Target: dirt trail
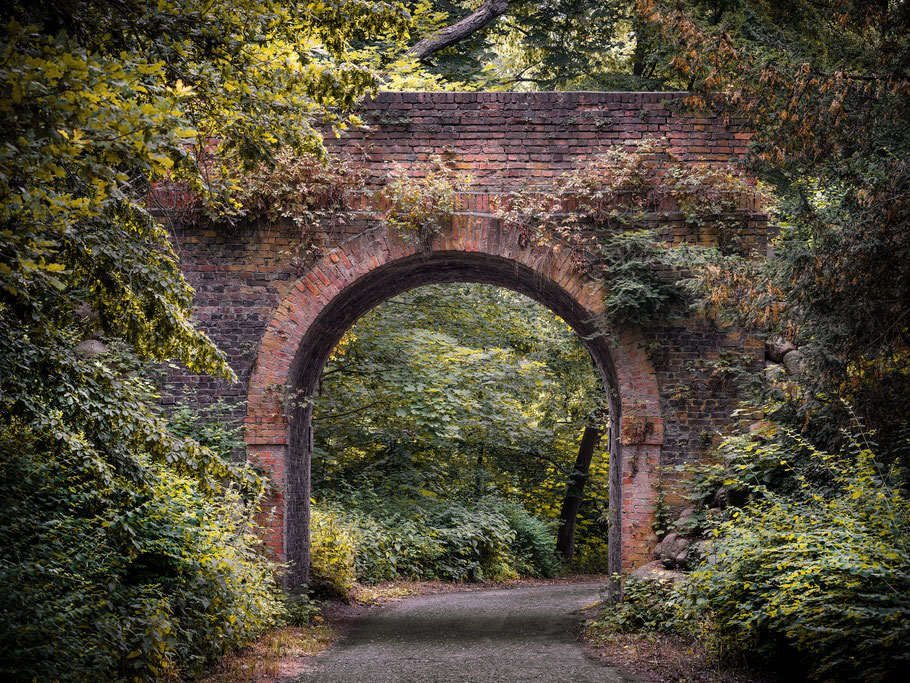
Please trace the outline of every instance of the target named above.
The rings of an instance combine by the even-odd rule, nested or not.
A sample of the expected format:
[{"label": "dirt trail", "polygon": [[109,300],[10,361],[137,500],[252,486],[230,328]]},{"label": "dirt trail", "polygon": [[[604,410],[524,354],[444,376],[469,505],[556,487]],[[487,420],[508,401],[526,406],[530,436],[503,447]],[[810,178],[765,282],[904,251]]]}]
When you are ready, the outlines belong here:
[{"label": "dirt trail", "polygon": [[437,594],[411,598],[369,611],[338,645],[312,661],[313,671],[294,679],[297,683],[379,683],[402,682],[427,683],[493,683],[511,681],[559,681],[611,683],[645,683],[645,679],[637,678],[588,657],[577,636],[580,610],[598,599],[603,583],[574,583],[485,591]]}]

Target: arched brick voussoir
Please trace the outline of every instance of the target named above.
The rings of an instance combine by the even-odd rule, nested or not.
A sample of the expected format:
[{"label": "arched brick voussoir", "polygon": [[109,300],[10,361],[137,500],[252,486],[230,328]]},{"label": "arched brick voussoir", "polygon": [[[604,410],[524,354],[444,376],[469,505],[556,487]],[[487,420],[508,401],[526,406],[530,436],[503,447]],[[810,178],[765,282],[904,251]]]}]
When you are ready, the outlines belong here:
[{"label": "arched brick voussoir", "polygon": [[[328,356],[345,331],[373,307],[398,294],[420,286],[449,282],[478,282],[506,287],[531,297],[555,312],[581,335],[607,386],[611,417],[611,547],[622,547],[622,563],[640,564],[652,544],[649,524],[663,433],[657,382],[641,331],[631,326],[611,333],[599,330],[597,321],[604,317],[603,286],[584,275],[568,252],[526,242],[516,232],[503,229],[499,221],[488,215],[463,214],[454,216],[447,229],[429,240],[406,239],[382,224],[334,248],[301,276],[276,308],[259,345],[249,387],[246,436],[250,458],[270,471],[284,494],[273,503],[276,511],[268,531],[269,545],[279,553],[282,539],[290,559],[308,543],[306,532],[294,518],[307,514],[310,441],[309,414],[301,411],[295,398],[313,393]],[[620,571],[620,558],[611,561],[611,571]]]},{"label": "arched brick voussoir", "polygon": [[333,298],[360,278],[386,262],[413,254],[417,246],[396,235],[371,231],[360,235],[332,250],[297,280],[289,293],[276,309],[259,345],[250,381],[245,426],[245,439],[248,445],[287,445],[289,441],[287,414],[291,372],[305,333]]},{"label": "arched brick voussoir", "polygon": [[[503,230],[499,222],[489,216],[455,215],[448,231],[435,237],[428,248],[383,226],[362,234],[332,250],[300,278],[276,310],[260,343],[251,379],[246,425],[248,443],[279,445],[288,443],[285,391],[294,385],[293,368],[308,330],[335,297],[378,269],[402,259],[435,256],[445,258],[445,254],[474,254],[496,257],[515,263],[515,278],[521,279],[518,269],[522,266],[536,276],[519,288],[507,278],[483,278],[481,262],[467,267],[461,277],[426,278],[425,285],[435,281],[472,280],[487,281],[518,289],[540,301],[539,289],[557,287],[585,313],[587,320],[595,320],[603,314],[603,298],[600,286],[580,273],[567,251],[557,252],[545,246],[523,244],[517,233]],[[622,412],[630,426],[624,429],[623,442],[657,443],[662,435],[658,390],[640,331],[630,328],[621,331],[611,351],[613,360],[606,372],[615,372],[616,390],[621,398]],[[646,435],[645,441],[636,438],[636,430]],[[650,426],[637,426],[645,419]]]}]

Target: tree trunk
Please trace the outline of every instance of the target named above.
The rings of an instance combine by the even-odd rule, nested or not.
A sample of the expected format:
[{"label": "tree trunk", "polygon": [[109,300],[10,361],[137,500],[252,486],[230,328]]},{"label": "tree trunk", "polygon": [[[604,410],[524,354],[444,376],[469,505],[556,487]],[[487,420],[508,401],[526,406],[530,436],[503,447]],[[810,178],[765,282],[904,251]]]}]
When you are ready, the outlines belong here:
[{"label": "tree trunk", "polygon": [[639,17],[633,21],[633,29],[636,40],[632,55],[632,67],[633,75],[637,78],[642,78],[644,74],[646,63],[648,57],[649,47],[647,39],[645,35],[647,29],[643,20]]},{"label": "tree trunk", "polygon": [[432,35],[420,41],[409,49],[406,53],[415,55],[418,59],[422,60],[435,53],[460,41],[476,32],[504,14],[508,8],[508,0],[487,0],[478,10],[453,25],[441,29]]},{"label": "tree trunk", "polygon": [[556,550],[564,557],[567,562],[572,560],[574,549],[574,540],[576,525],[576,519],[589,473],[590,466],[595,449],[600,439],[602,432],[600,428],[589,425],[585,427],[573,471],[569,478],[566,494],[560,513],[560,525],[557,538]]}]

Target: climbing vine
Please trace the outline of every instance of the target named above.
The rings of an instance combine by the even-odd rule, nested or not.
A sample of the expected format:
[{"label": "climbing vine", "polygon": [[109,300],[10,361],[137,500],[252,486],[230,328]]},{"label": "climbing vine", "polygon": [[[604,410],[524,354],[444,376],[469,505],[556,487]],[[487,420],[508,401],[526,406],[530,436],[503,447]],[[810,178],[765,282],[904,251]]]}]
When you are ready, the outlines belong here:
[{"label": "climbing vine", "polygon": [[[764,193],[741,169],[678,157],[663,139],[645,138],[631,145],[610,150],[580,168],[558,176],[548,185],[527,186],[493,199],[493,212],[506,229],[517,231],[525,244],[549,245],[557,254],[567,249],[581,272],[604,284],[606,323],[642,324],[681,310],[689,298],[683,277],[697,247],[684,242],[672,226],[681,226],[687,234],[707,234],[723,255],[741,260],[745,255],[739,236],[746,215],[764,205]],[[459,209],[459,195],[469,190],[472,177],[438,155],[413,168],[392,164],[380,178],[369,177],[364,169],[343,158],[282,153],[273,166],[262,166],[245,175],[231,201],[208,209],[210,214],[229,221],[260,219],[289,220],[300,229],[301,248],[309,259],[319,258],[331,236],[347,226],[355,209],[369,207],[372,217],[390,226],[403,238],[427,243],[447,226]]]},{"label": "climbing vine", "polygon": [[471,182],[470,174],[458,171],[437,155],[433,155],[424,175],[415,175],[411,169],[398,165],[392,167],[386,178],[386,183],[379,195],[385,222],[406,239],[429,240],[449,224],[457,209],[458,193],[464,191]]},{"label": "climbing vine", "polygon": [[686,229],[698,232],[709,225],[716,231],[718,248],[725,252],[741,249],[736,236],[743,226],[744,212],[762,205],[763,195],[739,168],[717,168],[704,162],[684,161],[673,154],[660,139],[645,138],[630,148],[616,148],[598,157],[585,166],[557,177],[551,186],[522,189],[496,202],[496,213],[508,229],[518,230],[527,243],[548,244],[558,251],[567,248],[583,272],[606,285],[606,320],[640,324],[677,310],[687,300],[686,289],[678,274],[692,256],[693,246],[679,244],[666,224],[681,221]]}]

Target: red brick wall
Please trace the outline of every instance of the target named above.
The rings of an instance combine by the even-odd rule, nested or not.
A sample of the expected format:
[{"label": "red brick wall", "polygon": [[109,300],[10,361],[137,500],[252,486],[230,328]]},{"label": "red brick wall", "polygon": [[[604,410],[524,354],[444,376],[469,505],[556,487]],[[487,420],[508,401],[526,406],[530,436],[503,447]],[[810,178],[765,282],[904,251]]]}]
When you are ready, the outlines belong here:
[{"label": "red brick wall", "polygon": [[491,191],[530,180],[543,182],[575,167],[607,149],[648,136],[666,140],[669,150],[682,159],[712,163],[726,162],[744,155],[750,134],[742,121],[692,115],[679,110],[680,93],[598,93],[594,92],[504,93],[383,93],[365,105],[362,117],[372,130],[326,140],[331,150],[347,154],[365,165],[379,178],[386,163],[414,164],[427,161],[432,154],[441,155],[472,174],[477,189]]},{"label": "red brick wall", "polygon": [[[335,340],[366,311],[399,291],[434,282],[474,280],[510,287],[538,299],[584,333],[592,331],[587,321],[602,309],[602,293],[565,257],[542,247],[526,245],[503,229],[489,212],[490,196],[527,182],[542,183],[610,148],[650,135],[665,138],[679,156],[694,163],[723,163],[744,153],[748,134],[740,122],[677,113],[672,103],[679,95],[646,93],[385,93],[364,105],[362,116],[371,128],[325,141],[331,150],[363,165],[378,185],[389,162],[410,165],[416,175],[432,154],[439,154],[472,173],[473,181],[450,228],[428,245],[403,241],[363,212],[353,212],[343,231],[333,233],[319,263],[303,263],[298,254],[299,234],[287,224],[258,223],[233,226],[175,224],[172,232],[185,275],[197,291],[197,322],[227,354],[239,380],[233,385],[176,371],[171,373],[174,396],[191,389],[199,401],[221,396],[232,402],[234,419],[245,419],[248,455],[271,471],[284,493],[275,499],[266,537],[276,553],[298,563],[290,582],[304,579],[308,547],[307,518],[309,433],[305,414],[292,419],[286,391],[312,390]],[[762,347],[758,341],[701,317],[641,328],[616,329],[612,346],[601,336],[587,343],[608,385],[618,393],[612,415],[622,418],[622,430],[613,429],[611,487],[613,568],[627,570],[647,561],[654,539],[652,526],[658,483],[672,484],[659,466],[694,461],[704,456],[714,431],[725,428],[736,401],[727,382],[708,364],[726,354],[740,355],[746,364],[760,362]],[[660,218],[666,240],[713,244],[718,237],[710,226],[693,230],[671,211]],[[767,228],[762,216],[750,216],[740,240],[750,249],[764,250]]]}]

